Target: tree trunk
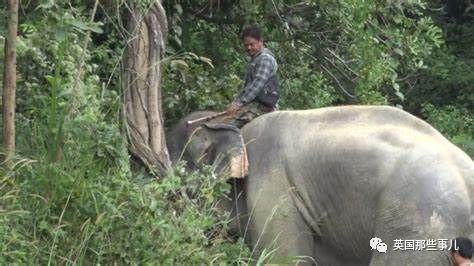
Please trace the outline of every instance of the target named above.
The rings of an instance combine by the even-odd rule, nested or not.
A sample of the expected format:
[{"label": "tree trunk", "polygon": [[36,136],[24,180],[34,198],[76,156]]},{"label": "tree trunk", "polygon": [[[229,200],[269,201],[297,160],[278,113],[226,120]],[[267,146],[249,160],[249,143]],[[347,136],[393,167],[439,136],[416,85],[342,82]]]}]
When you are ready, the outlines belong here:
[{"label": "tree trunk", "polygon": [[122,108],[125,127],[128,135],[130,151],[144,163],[152,172],[156,176],[165,176],[171,165],[165,139],[162,112],[161,85],[160,87],[161,74],[160,67],[161,59],[165,49],[165,41],[167,37],[167,24],[166,15],[160,1],[156,1],[148,10],[142,11],[137,8],[131,9],[126,19],[126,29],[127,45],[123,61],[123,74],[124,95]]},{"label": "tree trunk", "polygon": [[8,167],[12,167],[12,160],[15,150],[15,101],[16,79],[16,45],[18,21],[18,6],[19,4],[18,0],[8,0],[8,10],[9,14],[8,25],[8,33],[5,44],[5,57],[4,72],[3,95],[3,141],[5,152],[5,162]]}]

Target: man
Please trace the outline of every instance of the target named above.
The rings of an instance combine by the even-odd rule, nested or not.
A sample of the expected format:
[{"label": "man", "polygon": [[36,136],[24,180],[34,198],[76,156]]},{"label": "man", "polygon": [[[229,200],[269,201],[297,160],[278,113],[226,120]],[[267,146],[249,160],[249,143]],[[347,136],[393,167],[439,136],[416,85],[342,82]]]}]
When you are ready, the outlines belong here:
[{"label": "man", "polygon": [[264,46],[262,35],[260,29],[256,26],[248,26],[242,31],[241,38],[247,53],[251,58],[247,70],[245,81],[245,85],[239,96],[227,107],[227,115],[223,120],[240,128],[253,119],[262,114],[276,110],[277,103],[279,98],[279,85],[277,72],[278,66],[273,54]]},{"label": "man", "polygon": [[452,261],[453,259],[453,264],[456,266],[469,266],[473,265],[471,262],[472,255],[473,249],[472,241],[468,238],[462,237],[458,237],[452,241],[451,250],[450,250]]}]

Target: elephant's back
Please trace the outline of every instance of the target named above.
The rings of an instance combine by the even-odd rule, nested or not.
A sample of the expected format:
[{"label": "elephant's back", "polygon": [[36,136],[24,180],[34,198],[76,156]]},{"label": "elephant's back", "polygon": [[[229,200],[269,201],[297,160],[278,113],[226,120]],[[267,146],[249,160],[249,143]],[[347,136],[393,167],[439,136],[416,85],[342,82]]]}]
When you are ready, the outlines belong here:
[{"label": "elephant's back", "polygon": [[289,127],[285,125],[298,124],[298,128],[292,127],[290,128],[296,131],[303,129],[318,129],[322,130],[341,129],[348,129],[358,127],[377,127],[382,125],[389,126],[387,125],[410,128],[427,135],[436,136],[441,136],[432,126],[420,119],[398,108],[387,106],[339,106],[337,107],[329,107],[316,109],[304,110],[279,111],[270,113],[258,118],[247,126],[249,130],[255,127],[268,126],[276,130],[285,130]]},{"label": "elephant's back", "polygon": [[305,149],[309,145],[325,145],[329,143],[338,146],[344,150],[350,147],[366,149],[382,149],[382,152],[405,152],[411,149],[417,149],[421,152],[426,149],[456,163],[460,167],[472,171],[474,166],[472,159],[460,149],[453,144],[434,128],[426,122],[398,108],[387,106],[340,106],[306,110],[284,111],[273,112],[259,117],[241,129],[246,142],[257,139],[261,136],[278,140],[280,146],[296,146],[301,145],[300,149]]},{"label": "elephant's back", "polygon": [[347,147],[359,145],[366,147],[385,145],[387,149],[407,149],[425,146],[435,146],[460,160],[471,164],[472,160],[463,152],[449,141],[430,125],[424,121],[398,108],[386,106],[341,106],[308,110],[280,111],[270,113],[257,118],[242,129],[243,135],[247,141],[257,139],[261,136],[276,139],[283,145],[301,145],[305,148],[308,143],[317,144],[317,142],[329,142],[334,144],[338,143],[342,146]]}]

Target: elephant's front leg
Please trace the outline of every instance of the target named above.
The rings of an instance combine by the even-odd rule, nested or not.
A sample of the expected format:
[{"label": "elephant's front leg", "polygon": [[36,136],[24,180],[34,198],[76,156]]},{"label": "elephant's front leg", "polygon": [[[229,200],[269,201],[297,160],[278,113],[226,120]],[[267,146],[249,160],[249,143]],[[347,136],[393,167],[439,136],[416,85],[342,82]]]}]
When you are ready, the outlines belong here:
[{"label": "elephant's front leg", "polygon": [[261,180],[250,180],[247,191],[247,205],[250,213],[250,217],[246,236],[250,241],[252,248],[252,256],[257,260],[266,258],[265,262],[280,263],[302,263],[315,264],[317,263],[314,257],[314,235],[311,229],[307,225],[296,208],[290,196],[290,189],[282,190],[275,184],[261,184],[269,181]]}]

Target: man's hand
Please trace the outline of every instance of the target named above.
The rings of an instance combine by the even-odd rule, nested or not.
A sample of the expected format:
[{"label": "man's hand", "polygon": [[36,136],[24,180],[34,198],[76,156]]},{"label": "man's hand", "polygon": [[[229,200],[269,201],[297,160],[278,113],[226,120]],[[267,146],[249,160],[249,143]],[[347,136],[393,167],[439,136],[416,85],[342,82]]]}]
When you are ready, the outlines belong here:
[{"label": "man's hand", "polygon": [[237,113],[237,112],[240,108],[237,104],[233,103],[230,105],[229,106],[226,111],[228,113],[226,114],[233,115]]}]

